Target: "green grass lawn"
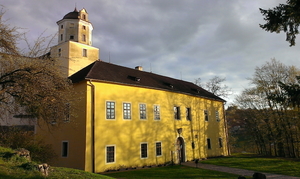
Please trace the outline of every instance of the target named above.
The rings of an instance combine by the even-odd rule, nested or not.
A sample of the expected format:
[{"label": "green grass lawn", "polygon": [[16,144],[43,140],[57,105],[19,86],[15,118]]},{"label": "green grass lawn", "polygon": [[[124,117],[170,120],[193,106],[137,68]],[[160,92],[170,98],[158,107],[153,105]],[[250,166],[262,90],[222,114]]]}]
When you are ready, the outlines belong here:
[{"label": "green grass lawn", "polygon": [[175,166],[159,167],[148,169],[141,169],[111,173],[106,173],[105,175],[116,178],[129,179],[165,179],[169,178],[176,179],[176,178],[181,179],[186,179],[190,178],[195,179],[231,179],[238,178],[238,175],[236,175],[225,173],[207,170],[179,165],[173,165]]},{"label": "green grass lawn", "polygon": [[[14,152],[13,150],[8,148],[0,147],[0,179],[45,179],[45,177],[40,174],[36,169],[36,163],[32,162],[29,162],[23,158],[22,158],[12,155]],[[110,179],[111,177],[106,176],[87,172],[80,170],[58,167],[51,167],[47,179]]]},{"label": "green grass lawn", "polygon": [[[110,178],[129,179],[138,179],[142,178],[144,179],[153,178],[158,179],[175,178],[212,179],[231,179],[239,177],[236,175],[225,173],[180,165],[173,165],[175,166],[160,167],[156,167],[144,169],[129,170],[118,172],[108,172],[103,175],[86,172],[74,169],[57,167],[51,167],[48,178],[51,179],[106,179]],[[300,160],[281,158],[273,158],[263,157],[253,154],[235,154],[231,156],[216,158],[200,161],[201,163],[205,163],[244,169],[253,170],[263,172],[280,174],[300,177]],[[35,162],[28,162],[19,157],[6,157],[8,154],[13,152],[11,149],[0,147],[0,179],[4,178],[17,179],[41,179],[45,178],[35,169]],[[247,179],[251,179],[250,175]]]},{"label": "green grass lawn", "polygon": [[263,157],[256,154],[233,154],[232,156],[217,158],[201,161],[201,163],[204,163],[217,165],[231,167],[251,170],[264,172],[271,173],[286,175],[292,176],[296,176],[300,177],[300,161],[295,159],[283,158],[267,157]]}]

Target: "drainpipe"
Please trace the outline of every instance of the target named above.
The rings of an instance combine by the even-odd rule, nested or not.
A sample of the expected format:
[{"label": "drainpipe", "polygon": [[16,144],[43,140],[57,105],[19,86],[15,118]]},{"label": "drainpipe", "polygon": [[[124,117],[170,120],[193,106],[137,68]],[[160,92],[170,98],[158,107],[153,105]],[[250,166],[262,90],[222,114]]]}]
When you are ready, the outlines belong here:
[{"label": "drainpipe", "polygon": [[91,80],[87,81],[90,83],[87,85],[91,87],[91,150],[92,166],[92,173],[95,173],[95,87]]}]

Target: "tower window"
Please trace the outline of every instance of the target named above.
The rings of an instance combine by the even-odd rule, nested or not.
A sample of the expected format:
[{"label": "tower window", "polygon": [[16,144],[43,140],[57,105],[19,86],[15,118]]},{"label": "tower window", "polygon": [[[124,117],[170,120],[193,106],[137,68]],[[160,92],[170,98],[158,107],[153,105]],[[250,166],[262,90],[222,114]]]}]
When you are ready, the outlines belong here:
[{"label": "tower window", "polygon": [[87,57],[87,49],[83,49],[83,55],[82,53],[83,57]]},{"label": "tower window", "polygon": [[86,19],[86,15],[84,13],[83,16],[82,16],[85,21]]},{"label": "tower window", "polygon": [[86,26],[84,25],[83,24],[83,29],[86,30]]},{"label": "tower window", "polygon": [[63,25],[61,25],[61,29],[63,29]]},{"label": "tower window", "polygon": [[82,36],[82,41],[84,41],[85,43],[86,39],[86,35],[84,33]]},{"label": "tower window", "polygon": [[73,40],[74,38],[74,36],[72,34],[70,37],[70,40]]},{"label": "tower window", "polygon": [[63,41],[63,34],[60,35],[60,40]]},{"label": "tower window", "polygon": [[59,48],[58,51],[58,55],[60,58],[61,54],[61,48]]}]

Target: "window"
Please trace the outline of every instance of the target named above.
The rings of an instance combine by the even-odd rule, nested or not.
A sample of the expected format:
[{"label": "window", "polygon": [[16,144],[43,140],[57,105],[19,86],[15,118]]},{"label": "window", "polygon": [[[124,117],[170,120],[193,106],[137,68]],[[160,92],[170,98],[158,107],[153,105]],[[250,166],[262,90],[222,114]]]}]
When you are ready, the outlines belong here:
[{"label": "window", "polygon": [[86,26],[85,25],[82,26],[84,31],[85,29],[86,31]]},{"label": "window", "polygon": [[86,16],[87,15],[83,14],[83,19],[86,20]]},{"label": "window", "polygon": [[115,102],[107,101],[106,104],[106,119],[115,119]]},{"label": "window", "polygon": [[106,149],[106,163],[111,163],[115,162],[115,146],[107,146]]},{"label": "window", "polygon": [[59,48],[58,51],[58,55],[60,58],[61,54],[61,48]]},{"label": "window", "polygon": [[60,40],[63,41],[63,34],[60,35]]},{"label": "window", "polygon": [[70,35],[70,40],[74,40],[74,35]]},{"label": "window", "polygon": [[141,158],[147,158],[147,143],[142,143],[141,146]]},{"label": "window", "polygon": [[180,120],[180,107],[176,107],[175,105],[174,110],[174,118],[178,120]]},{"label": "window", "polygon": [[140,114],[140,119],[146,119],[146,104],[139,104]]},{"label": "window", "polygon": [[62,144],[62,157],[68,157],[68,141],[63,141]]},{"label": "window", "polygon": [[129,103],[123,103],[123,119],[131,119],[131,104]]},{"label": "window", "polygon": [[82,54],[83,52],[82,56],[84,57],[87,57],[87,49],[83,49],[83,50]]},{"label": "window", "polygon": [[223,147],[223,143],[222,138],[219,138],[219,147],[222,148]]},{"label": "window", "polygon": [[154,120],[160,120],[160,106],[158,105],[154,105]]},{"label": "window", "polygon": [[82,36],[82,41],[84,41],[85,43],[86,39],[86,35],[84,33]]},{"label": "window", "polygon": [[219,116],[219,112],[217,111],[215,112],[216,116],[216,121],[219,122],[220,120]]},{"label": "window", "polygon": [[211,141],[208,137],[207,139],[207,148],[210,149],[211,149]]},{"label": "window", "polygon": [[191,121],[191,108],[186,108],[186,119],[190,121]]},{"label": "window", "polygon": [[61,25],[61,29],[63,29],[63,25]]},{"label": "window", "polygon": [[156,156],[161,156],[162,154],[162,147],[161,142],[156,142]]},{"label": "window", "polygon": [[205,121],[208,121],[208,111],[206,110],[204,110],[204,115]]}]

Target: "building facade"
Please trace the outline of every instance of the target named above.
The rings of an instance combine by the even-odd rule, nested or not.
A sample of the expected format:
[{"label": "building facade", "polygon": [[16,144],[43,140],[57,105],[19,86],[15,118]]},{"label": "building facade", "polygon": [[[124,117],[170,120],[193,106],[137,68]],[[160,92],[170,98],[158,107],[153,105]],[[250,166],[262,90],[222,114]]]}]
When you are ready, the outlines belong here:
[{"label": "building facade", "polygon": [[[64,64],[66,69],[75,68],[76,72],[67,72],[74,85],[74,89],[79,93],[77,104],[72,107],[78,112],[65,123],[48,125],[40,121],[37,133],[45,138],[46,142],[51,143],[58,156],[52,165],[76,168],[97,173],[112,169],[138,167],[184,162],[203,158],[228,155],[226,124],[224,110],[224,100],[192,83],[143,71],[141,67],[131,68],[124,67],[98,60],[96,55],[87,56],[91,63],[87,65],[84,57],[75,64],[69,63],[74,58],[81,57],[82,46],[90,46],[91,44],[78,41],[74,42],[70,39],[61,43],[59,39],[59,44],[51,50],[51,56],[62,57],[57,54],[59,47],[66,51],[67,55],[60,59],[68,62]],[[78,11],[75,17],[75,11],[66,15],[63,20],[57,22],[59,26],[67,27],[66,23],[73,20],[67,18],[82,18],[82,13],[87,15],[85,10]],[[70,48],[64,48],[66,43],[75,43],[78,51],[77,56],[72,53]],[[62,40],[69,33],[64,30]],[[91,46],[90,50],[96,53],[95,48]],[[85,37],[92,37],[88,33]],[[76,19],[78,24],[81,20]]]}]

